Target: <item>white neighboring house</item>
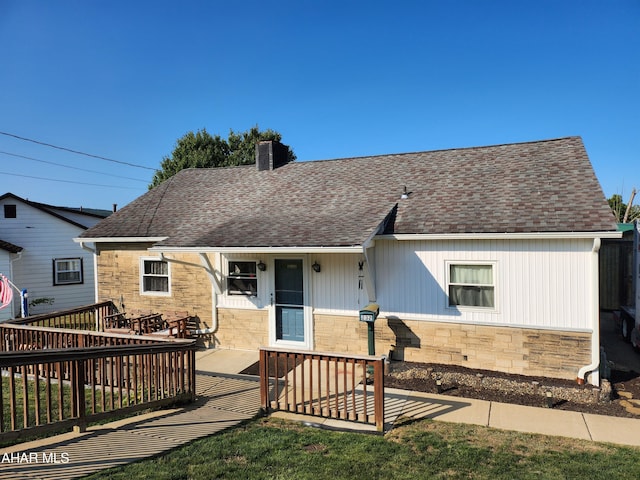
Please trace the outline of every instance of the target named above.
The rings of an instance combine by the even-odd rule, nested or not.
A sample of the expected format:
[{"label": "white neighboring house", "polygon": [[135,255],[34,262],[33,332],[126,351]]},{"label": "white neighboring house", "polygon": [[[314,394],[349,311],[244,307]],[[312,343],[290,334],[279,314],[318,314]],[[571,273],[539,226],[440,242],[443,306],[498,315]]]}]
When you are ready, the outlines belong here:
[{"label": "white neighboring house", "polygon": [[[72,240],[87,229],[109,215],[112,211],[90,209],[58,207],[26,200],[10,193],[0,196],[0,273],[7,277],[18,290],[28,290],[29,314],[34,315],[89,304],[95,302],[95,280],[93,254],[82,248]],[[0,311],[0,321],[21,316],[19,291],[15,289],[13,303]]]}]

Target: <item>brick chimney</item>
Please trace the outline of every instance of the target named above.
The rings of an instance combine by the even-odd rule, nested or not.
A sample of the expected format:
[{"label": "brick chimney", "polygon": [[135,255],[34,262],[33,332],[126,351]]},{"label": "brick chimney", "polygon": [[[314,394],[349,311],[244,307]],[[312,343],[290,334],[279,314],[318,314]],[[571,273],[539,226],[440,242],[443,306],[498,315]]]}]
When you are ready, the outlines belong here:
[{"label": "brick chimney", "polygon": [[287,163],[288,163],[288,148],[279,142],[271,140],[266,141],[261,141],[256,144],[256,164],[259,171],[268,170],[273,170]]}]

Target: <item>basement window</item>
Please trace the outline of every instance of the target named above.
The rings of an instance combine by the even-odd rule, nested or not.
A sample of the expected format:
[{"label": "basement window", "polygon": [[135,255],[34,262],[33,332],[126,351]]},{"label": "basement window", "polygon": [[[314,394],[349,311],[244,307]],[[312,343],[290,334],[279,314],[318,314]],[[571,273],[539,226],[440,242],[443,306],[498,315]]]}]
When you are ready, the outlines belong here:
[{"label": "basement window", "polygon": [[449,303],[449,307],[462,306],[489,308],[493,309],[495,306],[495,291],[494,264],[472,264],[448,263],[447,276]]},{"label": "basement window", "polygon": [[234,295],[257,296],[257,280],[256,269],[257,263],[252,261],[229,261],[228,265],[227,288],[227,293],[230,295]]},{"label": "basement window", "polygon": [[140,293],[144,295],[170,295],[170,271],[168,262],[160,260],[156,258],[141,258],[141,262],[140,269],[141,273],[140,286]]},{"label": "basement window", "polygon": [[61,259],[53,259],[53,273],[54,285],[83,284],[83,264],[81,258],[63,258]]}]

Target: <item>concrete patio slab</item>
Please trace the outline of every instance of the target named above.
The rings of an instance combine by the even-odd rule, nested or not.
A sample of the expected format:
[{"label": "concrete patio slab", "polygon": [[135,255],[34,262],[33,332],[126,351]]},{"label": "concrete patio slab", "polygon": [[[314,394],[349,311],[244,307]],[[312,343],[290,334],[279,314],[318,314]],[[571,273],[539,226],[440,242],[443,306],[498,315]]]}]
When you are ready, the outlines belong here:
[{"label": "concrete patio slab", "polygon": [[275,411],[270,416],[272,417],[305,424],[311,426],[315,426],[328,429],[344,431],[362,432],[369,433],[378,433],[375,425],[328,418],[319,417],[282,411]]},{"label": "concrete patio slab", "polygon": [[255,363],[259,360],[259,352],[255,350],[248,351],[242,350],[216,349],[209,349],[196,352],[196,371],[213,372],[227,374],[237,374]]}]

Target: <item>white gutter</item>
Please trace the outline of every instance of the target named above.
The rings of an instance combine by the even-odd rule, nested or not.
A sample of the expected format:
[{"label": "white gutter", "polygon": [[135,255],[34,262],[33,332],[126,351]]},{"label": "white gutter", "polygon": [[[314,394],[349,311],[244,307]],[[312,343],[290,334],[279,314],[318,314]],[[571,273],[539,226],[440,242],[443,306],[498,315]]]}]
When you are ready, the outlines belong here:
[{"label": "white gutter", "polygon": [[355,246],[335,247],[272,247],[268,246],[256,247],[177,247],[153,246],[147,250],[153,253],[157,251],[171,253],[226,253],[267,254],[280,254],[321,253],[353,253],[362,251],[362,245]]},{"label": "white gutter", "polygon": [[388,240],[408,241],[417,240],[522,240],[559,239],[579,239],[622,238],[622,232],[614,231],[604,231],[602,232],[538,232],[516,233],[463,233],[441,234],[392,234],[378,235],[375,239]]},{"label": "white gutter", "polygon": [[96,253],[96,249],[91,247],[89,247],[86,245],[86,241],[83,239],[74,239],[78,244],[79,242],[80,247],[84,250],[88,251],[95,255]]},{"label": "white gutter", "polygon": [[89,242],[98,243],[130,243],[134,242],[137,243],[141,242],[150,243],[148,242],[155,243],[164,240],[169,237],[163,236],[165,237],[106,237],[84,238],[73,238],[73,241],[77,243]]},{"label": "white gutter", "polygon": [[591,363],[579,369],[577,381],[581,385],[585,383],[585,377],[587,373],[591,373],[591,383],[596,387],[600,385],[599,369],[600,363],[599,306],[599,258],[598,254],[601,244],[600,238],[595,238],[593,244],[591,262],[591,306],[592,324],[593,330],[591,338]]}]

